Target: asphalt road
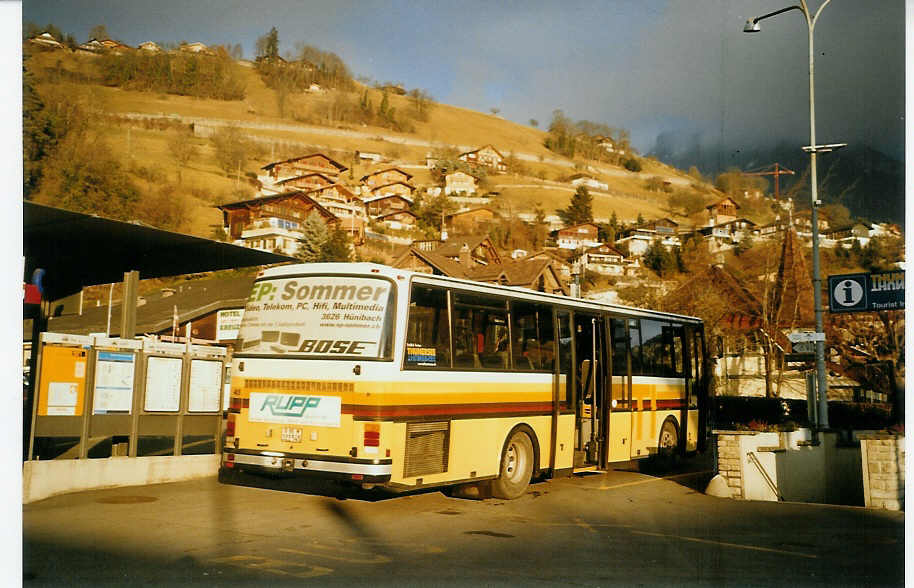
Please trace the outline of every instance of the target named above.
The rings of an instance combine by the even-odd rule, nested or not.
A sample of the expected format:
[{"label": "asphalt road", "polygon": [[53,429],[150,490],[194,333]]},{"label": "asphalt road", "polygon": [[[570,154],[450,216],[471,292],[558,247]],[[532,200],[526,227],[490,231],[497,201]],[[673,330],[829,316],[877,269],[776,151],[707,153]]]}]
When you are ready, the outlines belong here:
[{"label": "asphalt road", "polygon": [[419,586],[431,585],[562,586],[693,586],[892,586],[904,583],[904,513],[822,505],[737,501],[710,497],[698,492],[710,475],[695,461],[669,478],[651,476],[632,469],[535,483],[518,501],[452,499],[437,491],[397,496],[363,493],[343,499],[319,495],[327,489],[314,487],[307,493],[221,485],[215,479],[89,492],[53,498],[23,507],[24,584],[28,585],[115,585],[142,584],[273,585],[277,584]]}]

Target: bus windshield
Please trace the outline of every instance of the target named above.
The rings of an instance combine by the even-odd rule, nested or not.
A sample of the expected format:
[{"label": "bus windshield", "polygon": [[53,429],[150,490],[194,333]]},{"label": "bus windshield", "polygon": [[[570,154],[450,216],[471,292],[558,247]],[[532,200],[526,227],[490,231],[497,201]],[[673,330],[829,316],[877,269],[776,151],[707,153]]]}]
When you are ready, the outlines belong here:
[{"label": "bus windshield", "polygon": [[394,285],[386,279],[345,276],[305,275],[259,280],[254,283],[251,294],[246,304],[239,335],[241,353],[264,354],[281,354],[299,357],[390,359],[393,316]]}]

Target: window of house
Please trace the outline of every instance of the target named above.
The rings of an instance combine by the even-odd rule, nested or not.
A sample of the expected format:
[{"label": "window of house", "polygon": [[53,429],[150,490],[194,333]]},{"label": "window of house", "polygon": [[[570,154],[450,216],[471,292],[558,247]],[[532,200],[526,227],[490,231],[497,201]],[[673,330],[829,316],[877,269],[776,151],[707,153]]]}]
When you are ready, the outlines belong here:
[{"label": "window of house", "polygon": [[448,318],[447,291],[443,289],[430,286],[414,285],[411,292],[406,333],[406,354],[405,365],[409,368],[449,368],[451,364],[450,359],[450,330]]}]

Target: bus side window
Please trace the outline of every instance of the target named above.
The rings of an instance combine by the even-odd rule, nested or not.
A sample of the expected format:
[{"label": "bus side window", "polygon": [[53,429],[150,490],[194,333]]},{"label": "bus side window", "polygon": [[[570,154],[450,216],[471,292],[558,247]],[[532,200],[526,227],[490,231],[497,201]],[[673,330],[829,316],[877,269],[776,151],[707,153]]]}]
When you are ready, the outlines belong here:
[{"label": "bus side window", "polygon": [[466,369],[489,369],[508,370],[510,365],[507,315],[507,309],[503,300],[478,296],[470,294],[455,293],[453,314],[455,325],[455,354],[454,367]]},{"label": "bus side window", "polygon": [[429,367],[445,369],[450,368],[450,331],[448,319],[447,294],[444,289],[417,285],[412,288],[407,327],[406,367]]},{"label": "bus side window", "polygon": [[513,363],[515,371],[538,371],[545,370],[552,371],[554,367],[553,344],[552,308],[546,305],[523,302],[514,302],[512,306],[512,337]]},{"label": "bus side window", "polygon": [[572,373],[572,337],[570,315],[566,311],[557,313],[559,345],[559,365],[560,393],[563,387],[566,395],[564,401],[567,407],[573,406]]},{"label": "bus side window", "polygon": [[629,319],[629,332],[630,342],[631,364],[631,375],[649,375],[643,364],[641,344],[642,339],[639,319]]}]

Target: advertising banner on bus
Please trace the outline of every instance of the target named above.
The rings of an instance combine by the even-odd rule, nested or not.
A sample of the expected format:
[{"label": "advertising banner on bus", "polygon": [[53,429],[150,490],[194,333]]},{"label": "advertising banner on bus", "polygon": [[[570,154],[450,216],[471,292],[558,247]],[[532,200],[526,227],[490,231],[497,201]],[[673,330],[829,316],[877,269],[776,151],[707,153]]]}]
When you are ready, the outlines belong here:
[{"label": "advertising banner on bus", "polygon": [[240,333],[242,353],[288,354],[296,356],[378,358],[381,354],[385,331],[385,317],[392,284],[382,279],[343,276],[297,276],[256,282],[245,308]]}]

